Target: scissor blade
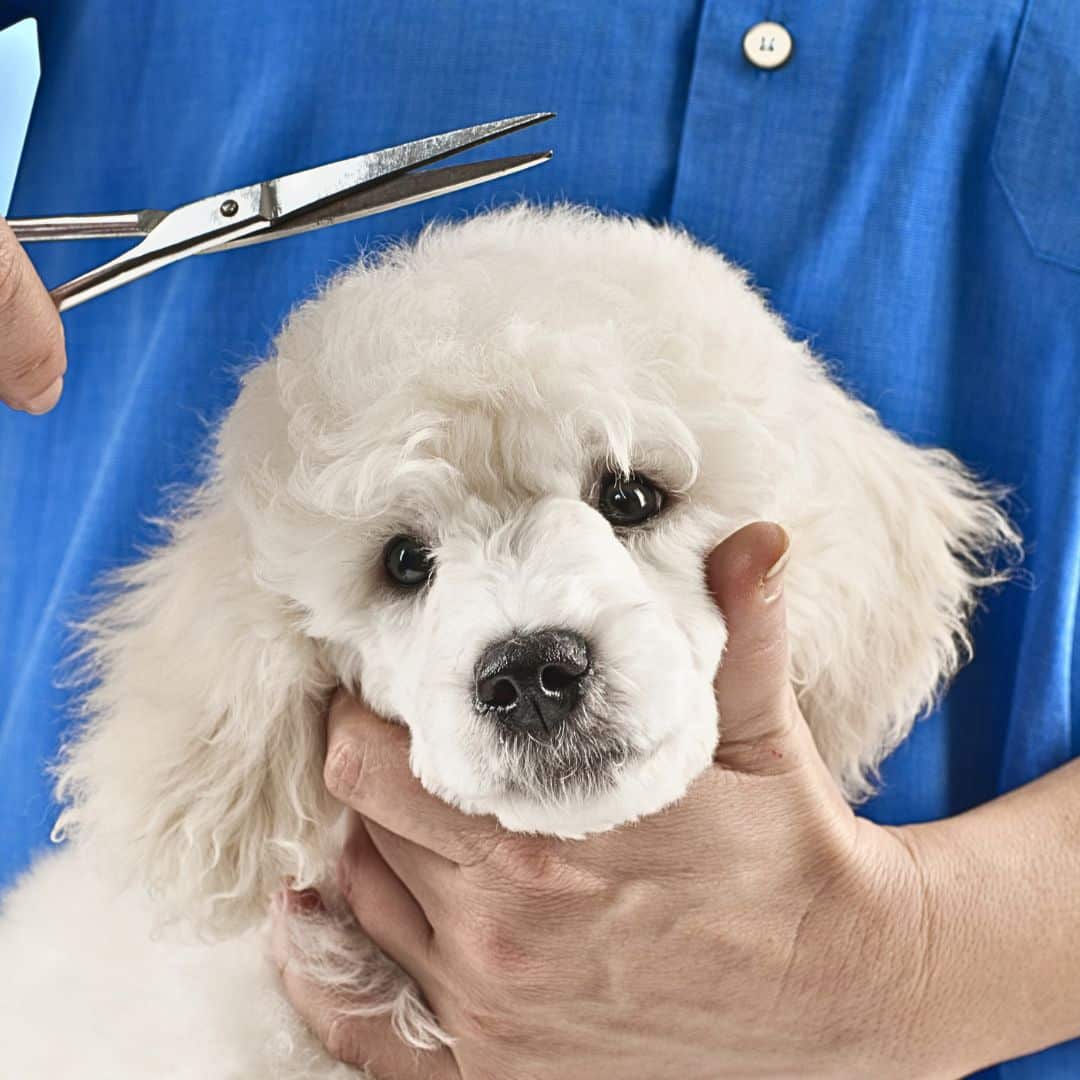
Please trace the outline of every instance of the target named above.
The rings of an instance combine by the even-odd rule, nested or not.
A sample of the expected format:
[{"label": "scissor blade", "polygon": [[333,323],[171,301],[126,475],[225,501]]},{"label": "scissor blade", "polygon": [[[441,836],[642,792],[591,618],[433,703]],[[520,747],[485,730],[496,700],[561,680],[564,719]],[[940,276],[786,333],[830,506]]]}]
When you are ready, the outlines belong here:
[{"label": "scissor blade", "polygon": [[555,114],[546,112],[529,114],[463,128],[282,176],[264,184],[264,207],[268,208],[272,220],[305,211],[376,180],[384,180],[550,119]]},{"label": "scissor blade", "polygon": [[283,238],[292,235],[354,220],[453,192],[523,171],[551,159],[552,151],[535,153],[408,173],[389,181],[366,187],[320,205],[274,222],[270,229],[208,249],[205,253],[226,250]]}]

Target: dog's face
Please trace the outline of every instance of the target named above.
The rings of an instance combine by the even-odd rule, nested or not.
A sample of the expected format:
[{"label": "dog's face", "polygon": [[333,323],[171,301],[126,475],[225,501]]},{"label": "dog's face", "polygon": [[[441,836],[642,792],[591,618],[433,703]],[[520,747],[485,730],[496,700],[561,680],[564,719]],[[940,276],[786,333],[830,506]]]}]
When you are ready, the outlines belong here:
[{"label": "dog's face", "polygon": [[[287,590],[309,612],[309,632],[324,640],[331,668],[384,715],[404,722],[411,731],[413,769],[428,789],[471,811],[495,813],[507,826],[572,835],[609,826],[671,802],[706,764],[716,739],[716,713],[711,685],[723,644],[723,623],[704,593],[703,564],[710,513],[689,501],[696,464],[694,451],[655,431],[647,443],[632,442],[621,464],[589,409],[554,411],[544,385],[521,388],[519,361],[509,355],[494,361],[490,380],[491,404],[429,397],[414,383],[408,394],[430,432],[421,452],[409,451],[414,426],[380,428],[380,450],[395,461],[370,465],[375,485],[356,492],[357,522],[331,526],[333,536]],[[621,391],[579,368],[573,379],[578,402],[624,409],[635,432],[634,400],[614,401]],[[568,371],[555,367],[545,378],[568,383]],[[670,431],[682,428],[672,411]]]},{"label": "dog's face", "polygon": [[[612,295],[609,281],[560,281],[558,260],[529,265],[536,254],[501,243],[482,261],[464,255],[466,281],[432,265],[407,314],[397,306],[393,268],[329,313],[326,298],[296,318],[282,342],[276,367],[262,372],[268,397],[286,397],[294,445],[276,448],[296,481],[298,441],[313,455],[284,517],[271,499],[252,506],[259,574],[302,610],[305,633],[321,643],[327,666],[380,712],[409,726],[414,771],[429,790],[470,811],[494,813],[509,827],[578,836],[647,813],[677,798],[708,761],[718,733],[712,681],[724,645],[724,624],[704,588],[704,554],[732,525],[710,499],[694,417],[702,401],[682,402],[675,368],[680,327],[661,313],[630,314],[637,297]],[[341,351],[321,362],[342,376],[340,402],[312,404],[311,349]],[[288,385],[293,346],[305,352],[300,385]],[[298,432],[295,418],[305,410],[319,432]],[[343,339],[325,338],[328,323]]]},{"label": "dog's face", "polygon": [[865,794],[875,765],[900,739],[962,657],[966,617],[978,586],[999,579],[983,560],[1015,536],[987,493],[948,454],[909,447],[830,381],[822,365],[787,333],[736,269],[678,232],[571,209],[514,209],[426,233],[416,244],[349,270],[290,318],[269,361],[251,371],[216,443],[215,473],[155,556],[126,572],[127,591],[90,624],[88,654],[99,682],[87,701],[91,722],[61,767],[66,823],[97,829],[183,911],[207,925],[237,926],[256,917],[283,874],[313,882],[334,862],[328,827],[335,813],[322,785],[323,719],[330,691],[341,681],[410,730],[414,771],[431,791],[471,811],[495,813],[506,826],[574,836],[632,819],[678,798],[708,762],[718,734],[712,682],[725,640],[724,624],[704,588],[703,560],[712,546],[752,519],[780,521],[793,539],[785,586],[793,683],[824,759],[848,796]]}]

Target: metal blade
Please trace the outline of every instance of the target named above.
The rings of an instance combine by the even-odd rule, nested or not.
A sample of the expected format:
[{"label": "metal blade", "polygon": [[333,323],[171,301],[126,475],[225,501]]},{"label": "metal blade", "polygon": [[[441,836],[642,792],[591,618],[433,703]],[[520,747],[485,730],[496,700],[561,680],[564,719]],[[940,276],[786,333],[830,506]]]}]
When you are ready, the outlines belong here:
[{"label": "metal blade", "polygon": [[551,159],[552,151],[536,153],[409,173],[388,181],[375,184],[274,222],[270,229],[209,248],[204,253],[226,250],[283,238],[292,235],[354,220],[453,192],[523,171]]},{"label": "metal blade", "polygon": [[274,219],[305,211],[375,180],[386,179],[550,119],[554,113],[534,113],[459,129],[293,173],[265,182],[263,205]]}]

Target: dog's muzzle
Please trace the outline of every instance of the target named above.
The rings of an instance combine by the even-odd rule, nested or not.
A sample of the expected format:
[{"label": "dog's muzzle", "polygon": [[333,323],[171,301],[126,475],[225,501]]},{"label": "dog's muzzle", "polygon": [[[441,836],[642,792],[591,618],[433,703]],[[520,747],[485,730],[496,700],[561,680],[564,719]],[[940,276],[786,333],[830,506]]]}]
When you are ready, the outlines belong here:
[{"label": "dog's muzzle", "polygon": [[587,642],[580,634],[564,629],[552,629],[513,637],[488,646],[480,656],[475,669],[475,702],[478,711],[492,715],[500,723],[508,728],[542,740],[551,739],[575,709],[580,699],[583,685],[590,673],[590,654]]}]

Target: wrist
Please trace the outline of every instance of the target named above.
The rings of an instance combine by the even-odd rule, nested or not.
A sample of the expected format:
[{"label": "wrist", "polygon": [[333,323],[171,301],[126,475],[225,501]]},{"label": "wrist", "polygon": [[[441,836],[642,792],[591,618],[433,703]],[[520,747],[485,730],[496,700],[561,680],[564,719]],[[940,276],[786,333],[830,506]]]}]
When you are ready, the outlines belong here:
[{"label": "wrist", "polygon": [[925,1080],[963,1076],[968,1070],[958,1061],[957,1046],[933,996],[938,987],[938,894],[928,881],[919,845],[904,830],[880,826],[858,818],[859,858],[850,902],[854,908],[852,938],[858,950],[852,963],[857,965],[855,999],[852,1009],[857,1067],[852,1074]]},{"label": "wrist", "polygon": [[904,973],[888,1006],[893,1016],[892,1056],[899,1074],[923,1078],[963,1076],[991,1060],[981,1060],[958,1019],[971,1011],[968,1002],[971,988],[958,961],[962,954],[956,927],[950,927],[942,886],[942,865],[932,826],[888,827],[877,827],[879,841],[887,849],[892,881],[899,886],[892,890],[888,916],[894,926],[892,963],[882,967]]},{"label": "wrist", "polygon": [[795,1026],[804,1056],[803,1075],[855,1078],[869,1076],[902,1079],[961,1075],[946,1060],[948,1041],[939,1035],[926,1001],[929,928],[933,921],[918,865],[905,843],[890,830],[862,819],[852,819],[855,827],[842,848],[817,860],[817,880],[811,883],[813,899],[799,920],[776,1016]]},{"label": "wrist", "polygon": [[1080,984],[1075,975],[1080,966],[1074,901],[1080,874],[1080,859],[1072,830],[1073,811],[1060,803],[1076,796],[1075,773],[1070,785],[1055,775],[951,819],[887,830],[904,847],[920,879],[923,897],[925,957],[919,1028],[936,1047],[936,1060],[950,1064],[951,1075],[965,1075],[987,1066],[1036,1051],[1080,1034]]},{"label": "wrist", "polygon": [[917,993],[912,997],[912,1021],[901,1050],[929,1076],[960,1076],[1042,1048],[1058,1040],[1041,1035],[1033,1016],[1050,1012],[1033,1001],[1039,965],[1032,951],[1035,941],[1023,925],[1020,889],[1009,873],[999,845],[1007,842],[978,811],[939,821],[885,830],[905,853],[919,886],[918,953],[921,962]]}]

